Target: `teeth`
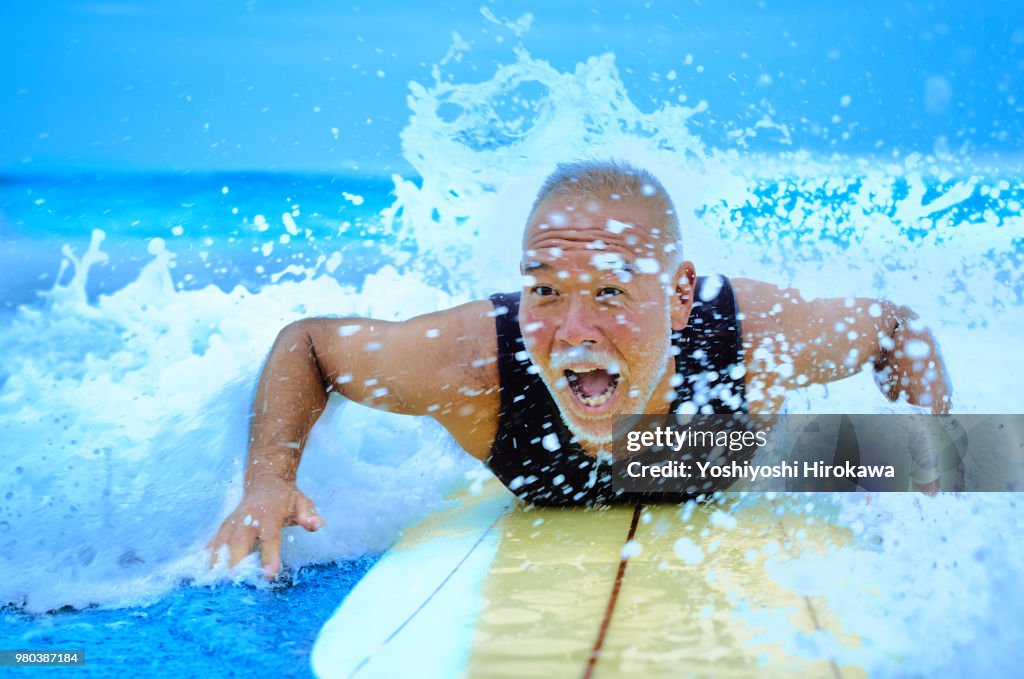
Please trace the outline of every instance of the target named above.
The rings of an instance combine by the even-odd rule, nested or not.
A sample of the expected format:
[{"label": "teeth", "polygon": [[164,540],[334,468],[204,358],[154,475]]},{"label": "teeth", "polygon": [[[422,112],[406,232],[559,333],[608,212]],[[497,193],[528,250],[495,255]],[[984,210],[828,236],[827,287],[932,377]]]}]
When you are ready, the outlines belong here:
[{"label": "teeth", "polygon": [[602,369],[610,375],[617,378],[620,374],[617,364],[603,368],[580,368],[572,369],[572,372],[579,374],[584,374]]},{"label": "teeth", "polygon": [[581,394],[577,393],[578,396],[583,403],[588,406],[595,407],[599,406],[606,402],[610,397],[613,390],[610,389],[599,395],[592,397],[586,397]]},{"label": "teeth", "polygon": [[601,394],[593,396],[584,396],[576,387],[576,378],[570,375],[578,375],[596,371],[601,368],[592,368],[590,369],[579,369],[565,372],[565,377],[559,380],[569,384],[573,392],[580,401],[585,405],[589,407],[597,407],[607,402],[615,391],[618,380],[618,373],[612,373],[612,380],[607,389]]}]

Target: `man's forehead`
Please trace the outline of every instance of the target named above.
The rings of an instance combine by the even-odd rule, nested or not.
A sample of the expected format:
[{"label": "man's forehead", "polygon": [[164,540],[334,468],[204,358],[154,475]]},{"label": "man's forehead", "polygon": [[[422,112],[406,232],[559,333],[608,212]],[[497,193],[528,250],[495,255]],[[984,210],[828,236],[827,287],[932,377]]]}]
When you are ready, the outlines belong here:
[{"label": "man's forehead", "polygon": [[[596,253],[587,258],[575,258],[578,262],[596,270],[617,271],[632,273],[639,271],[638,267],[631,261],[619,255],[612,253]],[[547,258],[542,255],[543,259],[538,258],[536,251],[529,251],[525,252],[523,268],[525,272],[547,272],[564,270],[569,263],[568,258],[564,257],[562,253],[551,253],[549,249]]]},{"label": "man's forehead", "polygon": [[529,249],[524,253],[523,272],[529,275],[554,274],[565,274],[571,269],[582,269],[582,273],[600,275],[605,273],[620,276],[631,276],[637,274],[655,274],[661,272],[661,264],[656,258],[650,257],[629,258],[615,252],[602,252],[584,253],[579,251],[568,253],[556,248],[546,248],[539,251]]},{"label": "man's forehead", "polygon": [[573,266],[588,266],[595,269],[637,270],[642,272],[652,267],[637,265],[642,261],[663,261],[676,247],[674,242],[665,242],[642,232],[618,234],[580,230],[568,231],[552,231],[535,234],[524,241],[523,260],[524,269],[534,268],[546,264],[553,264],[560,267]]},{"label": "man's forehead", "polygon": [[545,263],[564,272],[570,269],[587,269],[599,276],[605,271],[628,274],[659,272],[676,246],[670,233],[664,232],[664,216],[656,213],[651,207],[630,197],[602,200],[580,195],[550,197],[541,203],[532,216],[524,234],[523,270],[542,274]]}]

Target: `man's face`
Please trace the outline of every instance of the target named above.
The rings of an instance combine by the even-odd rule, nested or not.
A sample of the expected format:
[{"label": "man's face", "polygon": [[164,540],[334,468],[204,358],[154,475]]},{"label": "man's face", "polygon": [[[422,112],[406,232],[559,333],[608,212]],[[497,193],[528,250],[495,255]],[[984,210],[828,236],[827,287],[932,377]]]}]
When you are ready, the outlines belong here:
[{"label": "man's face", "polygon": [[666,271],[665,238],[654,231],[664,224],[664,217],[628,199],[568,198],[550,198],[541,204],[528,225],[524,239],[523,272],[525,276],[520,322],[528,353],[555,400],[570,431],[585,444],[600,446],[611,442],[613,415],[665,411],[674,396],[671,392],[674,359],[670,352],[670,333],[685,326],[689,314],[693,268],[688,262],[673,271]]}]

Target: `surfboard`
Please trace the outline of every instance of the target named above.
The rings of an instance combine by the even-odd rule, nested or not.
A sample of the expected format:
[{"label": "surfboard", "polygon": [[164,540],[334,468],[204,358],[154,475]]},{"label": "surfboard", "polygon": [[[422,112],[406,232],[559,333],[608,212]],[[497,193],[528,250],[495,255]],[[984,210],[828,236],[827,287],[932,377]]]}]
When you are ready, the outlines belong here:
[{"label": "surfboard", "polygon": [[541,509],[524,506],[495,481],[476,494],[466,491],[447,508],[407,530],[352,591],[320,631],[311,658],[313,673],[324,678],[400,677],[496,677],[737,676],[791,674],[838,677],[864,675],[860,669],[829,658],[801,656],[768,632],[779,620],[809,634],[830,633],[837,643],[856,647],[858,640],[843,632],[840,617],[823,603],[782,586],[768,575],[767,563],[808,549],[821,551],[849,542],[851,537],[833,523],[817,522],[812,530],[793,512],[779,512],[769,499],[727,512],[717,505],[628,506],[590,509]]}]

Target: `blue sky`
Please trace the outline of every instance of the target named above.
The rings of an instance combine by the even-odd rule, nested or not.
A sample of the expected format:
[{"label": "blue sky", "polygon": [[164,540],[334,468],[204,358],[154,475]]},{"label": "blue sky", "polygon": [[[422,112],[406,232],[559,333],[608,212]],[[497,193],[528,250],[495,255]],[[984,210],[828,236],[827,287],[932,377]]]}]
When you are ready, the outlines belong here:
[{"label": "blue sky", "polygon": [[[5,4],[0,22],[0,57],[7,66],[0,73],[0,172],[11,174],[74,169],[404,171],[398,135],[408,117],[405,101],[409,81],[427,82],[431,65],[443,58],[456,31],[473,46],[453,75],[471,82],[489,77],[498,63],[513,61],[514,32],[484,18],[481,8],[498,17],[534,16],[521,42],[533,55],[566,70],[589,56],[613,51],[634,102],[650,109],[671,98],[664,74],[673,69],[690,102],[706,99],[711,107],[701,122],[708,143],[725,146],[727,129],[752,122],[757,112],[770,108],[777,120],[793,126],[795,146],[854,154],[934,149],[937,143],[969,153],[1018,155],[1024,146],[1024,8],[1020,2],[849,3],[761,2],[446,2],[436,3],[231,0],[127,2],[65,1]],[[850,139],[839,138],[831,118],[841,113]],[[754,142],[767,150],[783,147],[768,137]]]}]

